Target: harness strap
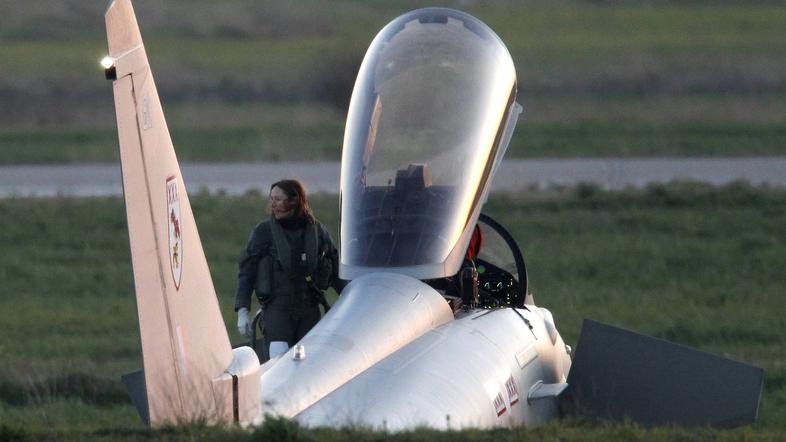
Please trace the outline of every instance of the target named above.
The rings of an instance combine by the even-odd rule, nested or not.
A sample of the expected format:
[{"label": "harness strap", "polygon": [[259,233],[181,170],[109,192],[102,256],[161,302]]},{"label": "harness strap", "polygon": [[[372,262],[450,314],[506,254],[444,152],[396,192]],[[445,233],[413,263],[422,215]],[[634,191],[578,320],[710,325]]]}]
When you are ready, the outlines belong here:
[{"label": "harness strap", "polygon": [[271,231],[271,235],[273,240],[273,245],[276,249],[279,263],[287,274],[291,274],[292,269],[291,266],[291,250],[283,229],[272,215],[269,223]]},{"label": "harness strap", "polygon": [[[288,275],[292,275],[292,270],[291,249],[284,230],[278,222],[271,216],[270,225],[273,244],[276,249],[279,261],[283,269]],[[314,273],[317,269],[318,265],[318,236],[318,227],[316,221],[310,228],[305,230],[304,241],[304,251],[306,255],[307,263],[307,267],[310,273]]]}]

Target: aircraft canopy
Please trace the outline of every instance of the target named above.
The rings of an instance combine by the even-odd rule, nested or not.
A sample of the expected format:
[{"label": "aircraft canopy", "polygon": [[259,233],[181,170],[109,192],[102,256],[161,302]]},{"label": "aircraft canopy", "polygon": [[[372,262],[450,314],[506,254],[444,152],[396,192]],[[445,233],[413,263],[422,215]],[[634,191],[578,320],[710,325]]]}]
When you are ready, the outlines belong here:
[{"label": "aircraft canopy", "polygon": [[426,8],[405,14],[387,25],[373,41],[362,64],[352,96],[344,138],[341,183],[341,277],[351,279],[368,271],[387,270],[401,272],[422,279],[448,276],[458,269],[493,171],[505,148],[520,108],[515,102],[516,70],[504,44],[485,24],[467,14],[444,8]]}]

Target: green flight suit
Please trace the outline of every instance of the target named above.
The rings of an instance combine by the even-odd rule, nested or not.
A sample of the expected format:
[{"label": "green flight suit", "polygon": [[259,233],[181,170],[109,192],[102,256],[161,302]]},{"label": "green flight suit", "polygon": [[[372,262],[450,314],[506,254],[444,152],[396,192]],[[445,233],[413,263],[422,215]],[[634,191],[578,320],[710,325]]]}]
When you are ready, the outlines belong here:
[{"label": "green flight suit", "polygon": [[264,310],[264,334],[266,341],[285,341],[291,346],[302,338],[320,319],[318,294],[330,286],[337,271],[337,252],[328,232],[322,224],[317,221],[313,224],[304,219],[278,221],[272,217],[258,224],[253,231],[248,243],[239,260],[238,286],[235,302],[235,310],[245,307],[250,309],[251,292],[255,293]]}]

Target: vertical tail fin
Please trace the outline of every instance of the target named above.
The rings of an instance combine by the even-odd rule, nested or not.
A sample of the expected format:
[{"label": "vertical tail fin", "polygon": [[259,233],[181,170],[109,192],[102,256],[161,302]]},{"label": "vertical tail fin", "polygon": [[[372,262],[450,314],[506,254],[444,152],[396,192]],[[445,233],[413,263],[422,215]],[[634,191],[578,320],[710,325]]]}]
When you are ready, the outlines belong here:
[{"label": "vertical tail fin", "polygon": [[[112,0],[105,14],[109,53],[115,78],[113,84],[129,235],[138,310],[150,423],[156,425],[203,419],[211,421],[251,420],[259,414],[259,364],[253,352],[232,350],[223,321],[191,208],[130,0]],[[238,408],[238,395],[247,403]]]}]

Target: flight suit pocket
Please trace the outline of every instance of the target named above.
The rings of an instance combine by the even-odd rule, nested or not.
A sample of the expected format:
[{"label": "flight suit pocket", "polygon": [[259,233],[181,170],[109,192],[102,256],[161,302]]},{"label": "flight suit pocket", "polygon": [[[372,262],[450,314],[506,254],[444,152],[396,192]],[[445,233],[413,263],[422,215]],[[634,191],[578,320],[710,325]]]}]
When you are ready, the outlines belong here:
[{"label": "flight suit pocket", "polygon": [[271,299],[273,283],[272,279],[273,271],[273,258],[268,255],[259,260],[257,274],[255,286],[255,290],[258,298],[261,304],[264,305]]}]

